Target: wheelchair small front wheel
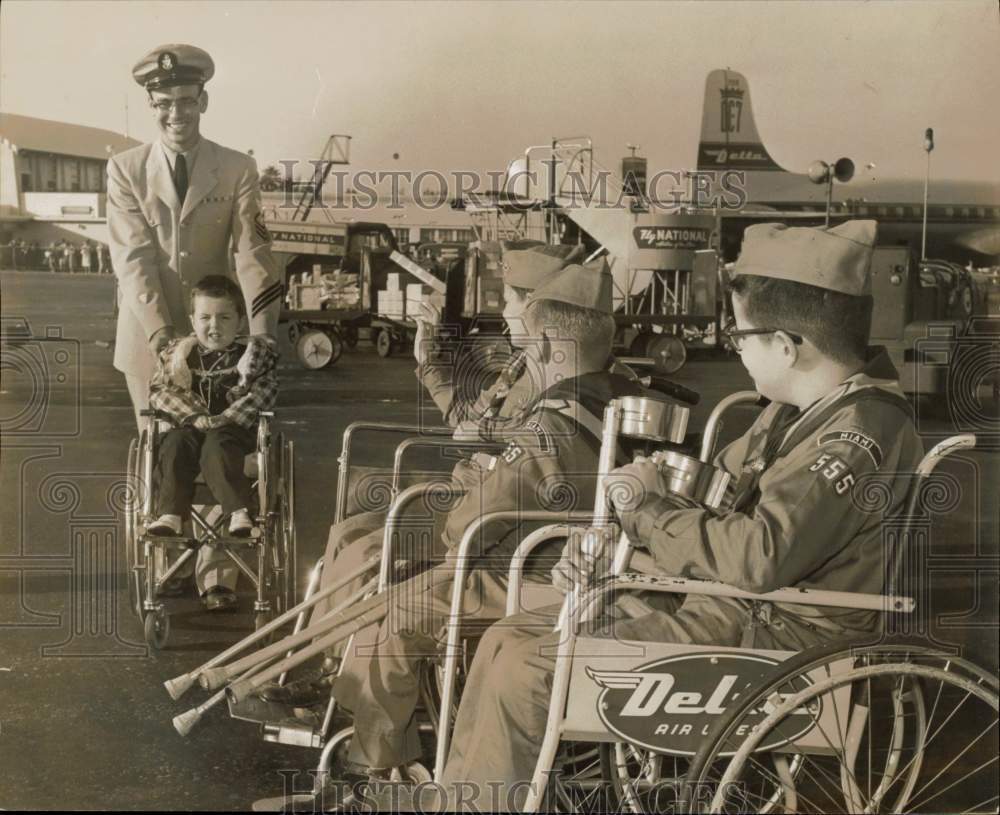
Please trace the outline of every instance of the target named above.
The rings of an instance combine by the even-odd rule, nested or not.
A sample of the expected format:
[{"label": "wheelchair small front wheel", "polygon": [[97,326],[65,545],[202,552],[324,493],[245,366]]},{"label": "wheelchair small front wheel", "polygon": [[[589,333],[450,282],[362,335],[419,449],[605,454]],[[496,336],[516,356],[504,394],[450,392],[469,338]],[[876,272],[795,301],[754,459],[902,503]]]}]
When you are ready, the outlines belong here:
[{"label": "wheelchair small front wheel", "polygon": [[162,609],[149,612],[144,616],[144,637],[147,644],[151,649],[158,651],[165,647],[169,637],[170,626],[168,613]]}]

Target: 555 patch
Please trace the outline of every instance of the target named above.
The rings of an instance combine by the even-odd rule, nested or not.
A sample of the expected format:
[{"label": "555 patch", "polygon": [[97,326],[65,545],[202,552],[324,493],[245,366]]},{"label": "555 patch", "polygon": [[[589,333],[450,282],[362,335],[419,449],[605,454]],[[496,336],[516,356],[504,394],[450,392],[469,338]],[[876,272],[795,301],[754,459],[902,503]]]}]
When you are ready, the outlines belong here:
[{"label": "555 patch", "polygon": [[809,468],[810,472],[818,472],[830,482],[838,495],[843,495],[849,492],[855,483],[855,476],[848,464],[835,455],[827,454],[821,454]]}]

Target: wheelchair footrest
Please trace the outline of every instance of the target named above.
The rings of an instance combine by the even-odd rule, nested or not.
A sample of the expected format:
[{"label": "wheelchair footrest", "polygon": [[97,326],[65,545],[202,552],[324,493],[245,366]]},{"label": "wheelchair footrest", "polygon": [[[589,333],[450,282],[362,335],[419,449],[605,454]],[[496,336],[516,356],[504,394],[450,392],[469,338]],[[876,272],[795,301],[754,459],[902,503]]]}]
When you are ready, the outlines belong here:
[{"label": "wheelchair footrest", "polygon": [[297,708],[265,700],[255,695],[251,695],[239,702],[227,699],[231,718],[252,722],[265,726],[295,726],[313,729],[322,723],[324,708],[315,709]]},{"label": "wheelchair footrest", "polygon": [[252,535],[248,537],[222,536],[207,540],[182,536],[160,536],[147,534],[143,532],[140,536],[140,542],[148,541],[157,545],[167,548],[186,550],[199,548],[204,544],[229,548],[249,548],[256,547],[261,539],[260,531],[255,529]]}]

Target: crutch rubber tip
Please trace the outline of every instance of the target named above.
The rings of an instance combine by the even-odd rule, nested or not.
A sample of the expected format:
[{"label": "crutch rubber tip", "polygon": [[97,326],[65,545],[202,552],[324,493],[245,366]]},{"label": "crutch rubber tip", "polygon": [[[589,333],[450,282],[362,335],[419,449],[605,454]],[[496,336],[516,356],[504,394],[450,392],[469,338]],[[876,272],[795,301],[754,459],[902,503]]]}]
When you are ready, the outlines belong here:
[{"label": "crutch rubber tip", "polygon": [[195,708],[193,708],[173,718],[173,725],[177,731],[182,737],[186,737],[191,731],[201,718],[201,713]]},{"label": "crutch rubber tip", "polygon": [[203,671],[200,675],[198,679],[200,685],[203,689],[211,691],[217,690],[226,684],[228,677],[224,668],[214,668]]},{"label": "crutch rubber tip", "polygon": [[163,683],[168,693],[173,700],[177,700],[183,696],[193,685],[195,681],[189,674],[188,674],[168,680]]}]

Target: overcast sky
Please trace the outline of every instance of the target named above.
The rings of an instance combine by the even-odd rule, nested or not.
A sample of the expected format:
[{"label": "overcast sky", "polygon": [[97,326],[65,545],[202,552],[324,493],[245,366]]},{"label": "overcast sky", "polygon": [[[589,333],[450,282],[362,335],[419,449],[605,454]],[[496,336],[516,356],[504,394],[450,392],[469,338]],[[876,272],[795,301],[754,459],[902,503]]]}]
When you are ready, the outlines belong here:
[{"label": "overcast sky", "polygon": [[996,2],[947,2],[471,3],[168,2],[52,2],[5,0],[0,11],[0,106],[5,111],[124,131],[127,98],[129,135],[147,141],[157,135],[143,92],[131,79],[131,66],[160,43],[187,42],[208,50],[217,64],[201,132],[230,147],[254,150],[261,165],[283,158],[316,157],[330,132],[351,134],[354,169],[501,169],[527,146],[559,136],[590,135],[606,165],[616,164],[629,142],[640,145],[653,169],[684,169],[694,165],[706,73],[727,66],[748,76],[758,128],[772,156],[789,169],[803,171],[812,159],[851,156],[859,165],[874,161],[883,175],[923,176],[923,128],[936,128],[935,176],[1000,181],[1000,16]]}]

